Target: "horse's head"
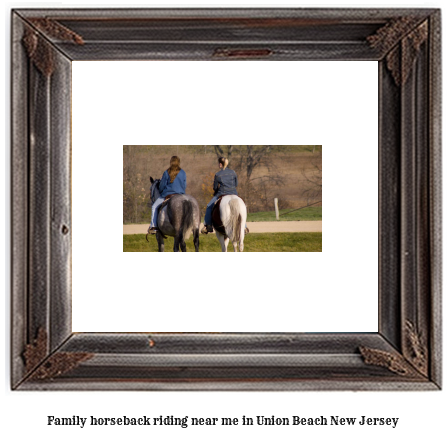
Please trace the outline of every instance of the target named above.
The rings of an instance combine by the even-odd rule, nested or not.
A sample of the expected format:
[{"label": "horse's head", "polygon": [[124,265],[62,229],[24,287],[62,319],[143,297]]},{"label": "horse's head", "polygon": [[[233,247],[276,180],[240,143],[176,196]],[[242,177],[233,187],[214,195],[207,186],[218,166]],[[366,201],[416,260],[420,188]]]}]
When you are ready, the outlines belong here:
[{"label": "horse's head", "polygon": [[151,183],[150,194],[152,203],[154,203],[156,199],[157,199],[161,196],[160,195],[159,189],[160,179],[156,179],[154,180],[151,176],[150,178]]}]

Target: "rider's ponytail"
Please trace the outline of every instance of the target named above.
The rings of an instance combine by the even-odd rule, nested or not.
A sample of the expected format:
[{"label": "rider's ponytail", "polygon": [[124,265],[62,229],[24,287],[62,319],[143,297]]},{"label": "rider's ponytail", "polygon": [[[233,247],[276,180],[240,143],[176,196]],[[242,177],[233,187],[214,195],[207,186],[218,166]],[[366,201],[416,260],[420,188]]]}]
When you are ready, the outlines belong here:
[{"label": "rider's ponytail", "polygon": [[221,157],[218,159],[218,163],[221,164],[222,164],[224,170],[227,166],[228,166],[229,162],[227,158],[225,157]]},{"label": "rider's ponytail", "polygon": [[181,170],[180,165],[180,161],[179,157],[175,156],[172,156],[170,162],[170,168],[168,169],[168,173],[170,177],[170,182],[172,183],[177,175],[180,171]]}]

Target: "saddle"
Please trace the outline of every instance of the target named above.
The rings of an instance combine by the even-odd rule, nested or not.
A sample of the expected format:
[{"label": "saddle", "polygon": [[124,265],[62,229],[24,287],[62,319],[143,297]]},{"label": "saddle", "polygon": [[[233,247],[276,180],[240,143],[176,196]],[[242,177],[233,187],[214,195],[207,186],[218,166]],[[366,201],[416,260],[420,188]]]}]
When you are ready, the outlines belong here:
[{"label": "saddle", "polygon": [[177,193],[172,194],[168,195],[167,195],[164,200],[162,204],[159,206],[158,210],[159,212],[166,206],[168,202],[173,196],[177,195]]}]

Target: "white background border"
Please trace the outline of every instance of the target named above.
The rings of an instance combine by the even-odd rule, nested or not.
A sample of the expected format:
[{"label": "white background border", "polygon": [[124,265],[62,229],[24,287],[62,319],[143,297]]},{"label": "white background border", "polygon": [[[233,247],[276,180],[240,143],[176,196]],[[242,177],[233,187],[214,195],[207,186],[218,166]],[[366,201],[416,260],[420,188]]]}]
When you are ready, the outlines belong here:
[{"label": "white background border", "polygon": [[[378,330],[378,62],[342,61],[294,62],[197,62],[193,61],[123,62],[75,62],[73,66],[73,176],[72,180],[73,204],[73,331],[278,332],[374,332]],[[194,254],[122,253],[122,149],[123,144],[323,144],[323,253]],[[202,175],[188,174],[189,181]]]}]

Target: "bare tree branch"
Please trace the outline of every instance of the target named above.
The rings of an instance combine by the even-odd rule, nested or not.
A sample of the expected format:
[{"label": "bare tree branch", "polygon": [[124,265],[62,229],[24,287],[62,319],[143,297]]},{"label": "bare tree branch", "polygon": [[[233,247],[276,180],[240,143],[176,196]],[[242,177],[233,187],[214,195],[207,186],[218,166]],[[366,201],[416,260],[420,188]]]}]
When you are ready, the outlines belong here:
[{"label": "bare tree branch", "polygon": [[309,202],[309,199],[317,199],[321,200],[322,196],[322,165],[321,158],[316,157],[312,158],[311,163],[313,167],[313,172],[306,172],[304,167],[301,172],[309,186],[310,187],[303,191],[303,195],[307,197],[307,202]]},{"label": "bare tree branch", "polygon": [[230,145],[226,146],[227,150],[225,155],[224,149],[220,146],[218,145],[214,145],[214,150],[216,154],[217,158],[224,156],[230,161],[230,158],[233,152],[234,145]]}]

